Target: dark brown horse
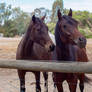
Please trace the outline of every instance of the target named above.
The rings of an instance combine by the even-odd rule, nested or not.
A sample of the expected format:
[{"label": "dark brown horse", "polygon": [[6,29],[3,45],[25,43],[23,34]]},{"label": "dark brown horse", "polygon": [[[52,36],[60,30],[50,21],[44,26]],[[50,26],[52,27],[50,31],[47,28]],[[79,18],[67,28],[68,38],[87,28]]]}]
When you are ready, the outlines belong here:
[{"label": "dark brown horse", "polygon": [[[16,58],[18,60],[50,60],[51,58],[51,51],[53,51],[55,46],[54,45],[52,41],[49,36],[48,32],[48,28],[44,22],[43,23],[45,16],[40,19],[38,18],[33,15],[32,20],[30,23],[27,31],[19,44],[17,51]],[[36,92],[41,92],[40,83],[40,72],[28,71],[22,70],[18,70],[18,74],[20,81],[20,92],[25,92],[25,76],[26,72],[33,72],[35,76],[36,82]],[[46,92],[48,92],[48,87],[47,89],[48,83],[47,85],[48,79],[48,74],[45,72],[43,73],[45,81]]]},{"label": "dark brown horse", "polygon": [[[67,15],[63,15],[63,17],[60,11],[59,9],[58,12],[58,21],[56,25],[55,34],[56,46],[57,60],[62,61],[72,61],[76,62],[77,61],[88,62],[88,58],[86,52],[85,45],[86,47],[86,40],[84,36],[79,32],[78,27],[78,22],[74,19],[72,17],[72,11],[71,8],[67,17]],[[79,82],[80,91],[83,92],[84,86],[84,82],[87,81],[88,81],[88,79],[83,72],[83,74],[66,73],[53,73],[54,77],[53,79],[55,83],[56,87],[57,85],[58,92],[63,92],[63,89],[62,84],[64,80],[66,80],[69,86],[70,92],[76,92],[76,88],[78,79],[79,79],[80,83]]]}]

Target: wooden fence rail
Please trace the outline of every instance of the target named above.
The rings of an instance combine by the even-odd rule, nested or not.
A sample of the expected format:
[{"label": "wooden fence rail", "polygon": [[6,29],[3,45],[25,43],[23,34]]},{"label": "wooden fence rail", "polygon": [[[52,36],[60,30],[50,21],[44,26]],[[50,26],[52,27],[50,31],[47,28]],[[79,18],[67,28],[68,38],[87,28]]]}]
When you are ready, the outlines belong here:
[{"label": "wooden fence rail", "polygon": [[38,63],[38,61],[32,61],[34,60],[29,61],[23,60],[5,60],[7,61],[3,60],[0,60],[0,68],[16,69],[28,70],[37,71],[43,71],[54,72],[58,72],[73,73],[87,73],[92,74],[92,62],[65,62],[61,61],[64,63],[53,62],[51,61],[47,62],[44,60],[40,61],[40,59]]}]

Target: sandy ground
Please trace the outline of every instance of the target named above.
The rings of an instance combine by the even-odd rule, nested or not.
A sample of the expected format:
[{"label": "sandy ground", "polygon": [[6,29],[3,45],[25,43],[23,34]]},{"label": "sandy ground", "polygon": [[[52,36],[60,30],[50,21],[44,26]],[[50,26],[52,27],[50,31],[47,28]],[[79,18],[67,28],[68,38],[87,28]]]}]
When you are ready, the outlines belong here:
[{"label": "sandy ground", "polygon": [[[0,92],[19,92],[19,80],[17,75],[17,71],[16,70],[4,69],[0,69]],[[6,60],[9,59],[15,59],[17,46],[20,40],[20,38],[0,38],[0,59]],[[35,79],[33,74],[31,73],[27,73],[26,76],[26,89],[27,87],[26,91],[27,90],[26,92],[35,92]],[[88,39],[87,48],[87,54],[90,61],[92,61],[92,39]],[[55,91],[53,87],[52,75],[53,74],[49,73],[49,92],[57,92],[57,90]],[[88,84],[85,84],[85,88],[84,92],[92,92],[92,86]],[[44,87],[43,83],[44,83],[43,75],[41,73],[41,84],[42,92],[44,92]],[[64,92],[69,92],[68,86],[66,82],[66,80],[63,84],[64,88]],[[77,91],[75,92],[80,92],[79,89],[79,87],[77,87]],[[91,79],[92,77],[91,73],[90,75],[86,75],[89,76]]]}]

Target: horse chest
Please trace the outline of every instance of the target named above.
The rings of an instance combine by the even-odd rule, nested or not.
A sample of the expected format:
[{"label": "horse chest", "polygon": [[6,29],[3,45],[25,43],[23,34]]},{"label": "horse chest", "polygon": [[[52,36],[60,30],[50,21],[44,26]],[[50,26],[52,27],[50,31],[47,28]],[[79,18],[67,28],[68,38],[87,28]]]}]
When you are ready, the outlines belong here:
[{"label": "horse chest", "polygon": [[59,56],[60,58],[61,56],[61,60],[68,61],[76,61],[76,51],[74,46],[69,45],[69,46],[66,47],[66,46],[62,48],[60,48],[60,53],[62,54],[58,54]]},{"label": "horse chest", "polygon": [[34,44],[32,53],[32,57],[34,57],[34,59],[43,60],[49,60],[51,56],[51,53],[46,50],[41,46],[35,43]]}]

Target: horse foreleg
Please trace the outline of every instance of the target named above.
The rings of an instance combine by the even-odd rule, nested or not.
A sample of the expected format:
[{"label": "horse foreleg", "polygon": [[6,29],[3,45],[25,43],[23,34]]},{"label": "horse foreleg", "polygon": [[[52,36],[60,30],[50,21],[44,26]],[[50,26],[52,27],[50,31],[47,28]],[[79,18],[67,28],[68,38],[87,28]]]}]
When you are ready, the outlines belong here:
[{"label": "horse foreleg", "polygon": [[63,92],[63,88],[62,84],[64,80],[63,79],[61,75],[61,73],[53,73],[52,78],[53,76],[54,88],[54,92],[56,92],[56,86],[58,91],[59,92]]},{"label": "horse foreleg", "polygon": [[84,74],[81,74],[79,79],[80,81],[79,85],[80,89],[81,92],[83,92],[84,88],[84,84],[85,76]]},{"label": "horse foreleg", "polygon": [[[55,84],[55,85],[57,88],[58,92],[63,92],[63,89],[62,82],[57,81]],[[55,92],[55,91],[54,90],[54,92]]]},{"label": "horse foreleg", "polygon": [[43,72],[43,74],[45,82],[44,86],[45,88],[45,92],[48,92],[48,72]]},{"label": "horse foreleg", "polygon": [[70,92],[76,92],[77,84],[77,78],[73,77],[71,79],[67,80],[69,86]]},{"label": "horse foreleg", "polygon": [[54,73],[52,73],[52,77],[54,84],[54,91],[52,92],[56,92],[56,87],[55,80]]},{"label": "horse foreleg", "polygon": [[26,88],[25,90],[25,76],[26,72],[22,70],[18,70],[18,74],[20,82],[20,92],[25,92]]},{"label": "horse foreleg", "polygon": [[36,81],[36,92],[41,92],[40,81],[40,72],[34,72]]},{"label": "horse foreleg", "polygon": [[84,82],[80,80],[79,87],[80,87],[80,91],[83,92],[84,88]]}]

